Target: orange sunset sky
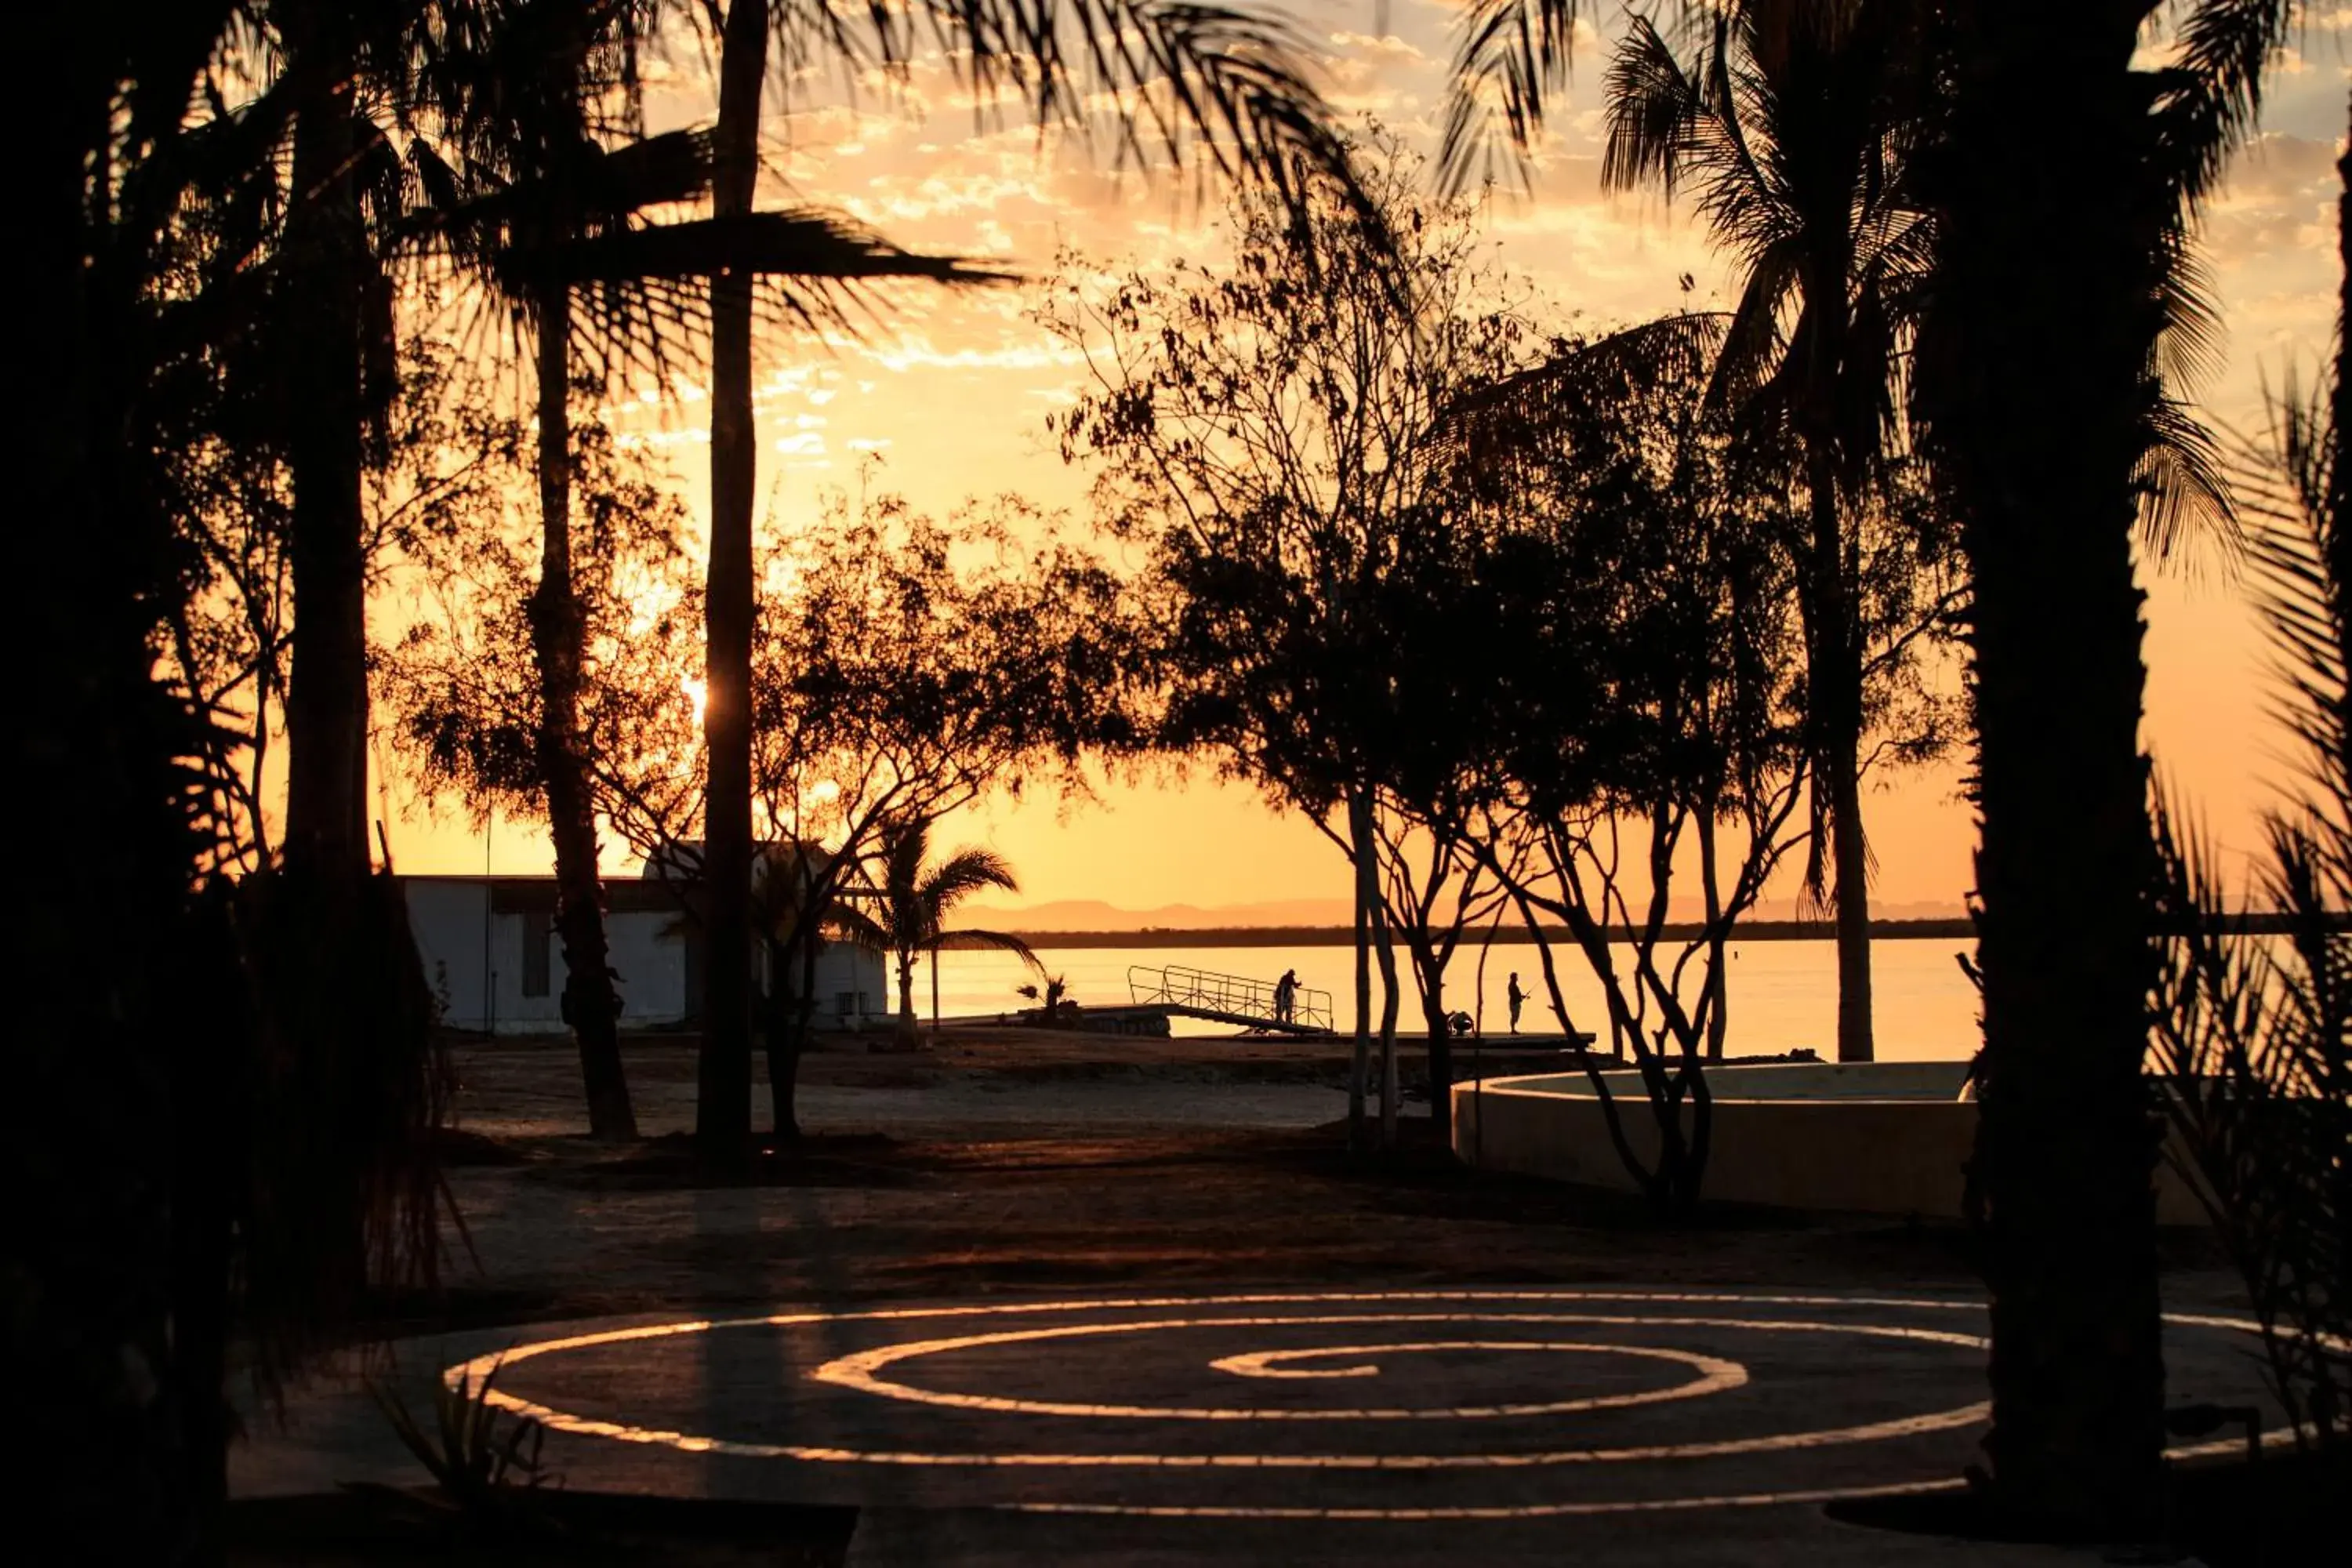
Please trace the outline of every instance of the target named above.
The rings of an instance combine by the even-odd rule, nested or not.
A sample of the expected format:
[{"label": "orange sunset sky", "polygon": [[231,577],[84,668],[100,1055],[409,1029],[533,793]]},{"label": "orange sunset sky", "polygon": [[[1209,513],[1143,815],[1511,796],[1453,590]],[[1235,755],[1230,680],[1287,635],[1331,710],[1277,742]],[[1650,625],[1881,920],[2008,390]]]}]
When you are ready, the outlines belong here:
[{"label": "orange sunset sky", "polygon": [[[853,102],[824,79],[792,83],[792,113],[770,118],[765,200],[834,205],[908,247],[965,254],[1033,277],[1036,287],[891,294],[862,339],[828,342],[776,329],[760,344],[762,528],[787,531],[813,518],[826,489],[855,486],[865,453],[881,458],[880,485],[941,513],[967,496],[1012,491],[1079,512],[1087,476],[1060,463],[1043,425],[1077,380],[1076,366],[1027,316],[1064,247],[1119,268],[1223,252],[1216,202],[1184,177],[1122,175],[1066,140],[1041,141],[1016,115],[976,132],[970,102],[935,58],[897,89],[866,83]],[[2205,258],[2228,329],[2225,362],[2199,395],[2209,415],[2245,429],[2261,422],[2263,386],[2315,364],[2331,334],[2336,287],[2334,165],[2346,127],[2352,8],[2315,8],[2301,49],[2273,78],[2261,142],[2240,157],[2202,234]],[[1049,797],[992,805],[942,828],[945,840],[992,842],[1023,876],[1023,903],[1098,899],[1129,909],[1345,898],[1345,863],[1314,829],[1204,775],[1104,792],[1100,802],[1066,808]],[[1484,219],[1494,258],[1549,304],[1538,323],[1605,328],[1681,306],[1680,275],[1696,278],[1695,305],[1728,306],[1727,270],[1685,210],[1598,190],[1600,93],[1613,5],[1580,43],[1574,79],[1520,194],[1496,194]],[[2228,850],[2250,849],[2278,747],[2265,719],[2263,648],[2238,594],[2206,558],[2146,576],[2150,596],[2147,739],[2168,781],[2196,802]],[[1458,6],[1444,0],[1392,0],[1381,22],[1370,0],[1286,0],[1335,104],[1433,150]],[[1865,808],[1879,867],[1874,897],[1887,914],[1956,908],[1969,886],[1970,823],[1950,765],[1881,778]],[[407,872],[479,872],[486,846],[461,813],[415,795],[394,764],[383,784],[397,867]],[[617,421],[666,453],[679,495],[699,514],[707,498],[706,404],[683,382],[618,407]],[[658,77],[651,108],[658,129],[709,118],[711,97],[701,60],[681,52]],[[499,872],[545,872],[552,862],[543,834],[501,818],[489,854]],[[623,846],[606,842],[613,869],[635,869]]]}]

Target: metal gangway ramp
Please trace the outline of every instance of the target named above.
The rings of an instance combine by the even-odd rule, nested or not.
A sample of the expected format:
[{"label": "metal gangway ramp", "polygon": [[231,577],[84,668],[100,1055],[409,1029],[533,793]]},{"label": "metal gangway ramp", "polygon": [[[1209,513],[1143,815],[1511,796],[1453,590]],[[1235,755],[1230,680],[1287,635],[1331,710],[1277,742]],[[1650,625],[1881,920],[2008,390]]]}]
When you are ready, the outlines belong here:
[{"label": "metal gangway ramp", "polygon": [[1328,1035],[1334,1030],[1331,994],[1298,987],[1288,1017],[1277,1016],[1275,982],[1213,973],[1178,965],[1157,967],[1137,965],[1129,969],[1131,997],[1137,1006],[1232,1024],[1250,1029],[1297,1035]]}]

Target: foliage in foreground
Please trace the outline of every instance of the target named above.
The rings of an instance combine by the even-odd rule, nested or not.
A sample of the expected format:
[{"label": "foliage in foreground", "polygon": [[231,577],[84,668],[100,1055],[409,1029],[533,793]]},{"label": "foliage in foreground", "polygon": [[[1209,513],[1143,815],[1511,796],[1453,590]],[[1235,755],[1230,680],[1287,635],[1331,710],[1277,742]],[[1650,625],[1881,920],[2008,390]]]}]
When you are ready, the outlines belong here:
[{"label": "foliage in foreground", "polygon": [[2267,817],[2268,856],[2254,884],[2263,901],[2286,917],[2284,937],[2251,936],[2232,917],[2210,856],[2159,799],[2157,807],[2162,956],[2154,1008],[2166,1108],[2183,1162],[2242,1277],[2255,1314],[2274,1388],[2304,1440],[2331,1450],[2352,1447],[2352,526],[2340,512],[2339,435],[2325,400],[2300,406],[2288,400],[2273,463],[2251,465],[2245,489],[2258,518],[2251,554],[2284,693],[2278,709],[2299,744],[2302,777]]},{"label": "foliage in foreground", "polygon": [[[440,1493],[439,1508],[454,1515],[463,1529],[495,1538],[513,1539],[549,1535],[560,1530],[554,1520],[534,1505],[534,1495],[554,1479],[541,1459],[546,1430],[531,1416],[507,1422],[492,1397],[503,1358],[476,1379],[467,1372],[453,1382],[436,1379],[431,1427],[427,1428],[392,1388],[373,1378],[366,1384],[371,1398],[404,1448],[433,1479]],[[399,1493],[401,1501],[427,1507],[410,1494]]]}]

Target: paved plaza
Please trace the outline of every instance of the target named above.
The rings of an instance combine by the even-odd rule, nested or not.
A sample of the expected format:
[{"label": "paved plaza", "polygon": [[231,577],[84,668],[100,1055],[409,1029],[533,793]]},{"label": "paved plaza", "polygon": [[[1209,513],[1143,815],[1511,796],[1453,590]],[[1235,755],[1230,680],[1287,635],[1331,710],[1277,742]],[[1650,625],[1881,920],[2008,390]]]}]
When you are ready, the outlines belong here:
[{"label": "paved plaza", "polygon": [[[391,1384],[421,1414],[439,1384],[491,1369],[509,1414],[545,1423],[547,1468],[571,1489],[856,1506],[852,1563],[972,1568],[1050,1563],[1806,1564],[2089,1565],[2098,1553],[1894,1534],[1836,1522],[1825,1501],[1956,1484],[1985,1430],[1985,1310],[1962,1231],[1879,1217],[1716,1209],[1668,1225],[1631,1197],[1464,1170],[1440,1149],[1357,1160],[1326,1123],[1345,1100],[1325,1085],[1248,1080],[1216,1060],[1116,1060],[1097,1078],[1039,1074],[1020,1052],[824,1062],[803,1103],[827,1130],[792,1164],[753,1183],[704,1184],[668,1144],[613,1152],[560,1133],[569,1058],[507,1047],[461,1058],[465,1124],[503,1140],[449,1173],[467,1232],[453,1238],[447,1297],[394,1336]],[[346,1481],[422,1482],[351,1366],[296,1392],[282,1429],[257,1410],[232,1462],[240,1496],[331,1492]],[[2256,1344],[2237,1322],[2235,1281],[2197,1237],[2168,1239],[2168,1401],[2263,1404]],[[644,1051],[630,1067],[655,1130],[690,1112],[690,1055]],[[1256,1068],[1294,1070],[1276,1046]]]},{"label": "paved plaza", "polygon": [[[1543,1289],[1295,1289],[1081,1296],[577,1321],[412,1341],[399,1348],[407,1398],[422,1402],[434,1380],[497,1374],[499,1404],[550,1428],[550,1466],[578,1489],[860,1506],[853,1563],[1437,1560],[1550,1561],[1572,1542],[1583,1562],[2095,1561],[2093,1554],[1890,1536],[1832,1523],[1823,1502],[1955,1484],[1985,1425],[1981,1306],[1964,1298],[1832,1292]],[[289,1431],[244,1456],[243,1491],[305,1490],[352,1479],[415,1479],[366,1402],[323,1392]],[[2173,1397],[2242,1400],[2259,1393],[2245,1328],[2220,1315],[2181,1315],[2169,1327]]]}]

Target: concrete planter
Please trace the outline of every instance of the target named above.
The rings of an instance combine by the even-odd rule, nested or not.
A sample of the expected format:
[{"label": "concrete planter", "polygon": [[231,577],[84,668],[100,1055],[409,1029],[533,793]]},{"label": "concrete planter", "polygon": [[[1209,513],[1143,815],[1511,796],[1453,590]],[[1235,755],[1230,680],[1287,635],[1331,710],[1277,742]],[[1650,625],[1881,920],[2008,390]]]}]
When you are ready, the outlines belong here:
[{"label": "concrete planter", "polygon": [[[1979,1108],[1960,1097],[1965,1062],[1723,1066],[1707,1071],[1714,1109],[1712,1145],[1702,1189],[1708,1199],[1809,1209],[1954,1219],[1961,1215],[1963,1167],[1972,1145]],[[1497,1079],[1453,1089],[1454,1148],[1470,1165],[1628,1192],[1638,1190],[1613,1150],[1597,1096],[1584,1073],[1553,1074]],[[1656,1132],[1638,1074],[1604,1073],[1633,1147],[1646,1160],[1655,1158]],[[2158,1218],[2164,1225],[2202,1225],[2206,1217],[2194,1194],[2166,1163],[2156,1172]]]}]

